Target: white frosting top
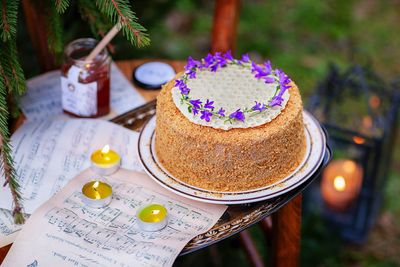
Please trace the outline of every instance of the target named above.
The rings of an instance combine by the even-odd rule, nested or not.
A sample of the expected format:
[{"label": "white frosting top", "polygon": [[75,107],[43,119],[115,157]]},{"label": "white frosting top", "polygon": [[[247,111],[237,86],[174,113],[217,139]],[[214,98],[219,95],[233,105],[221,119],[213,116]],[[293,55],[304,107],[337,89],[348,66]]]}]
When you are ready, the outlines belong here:
[{"label": "white frosting top", "polygon": [[231,122],[225,120],[234,112],[238,109],[250,109],[255,105],[255,101],[263,103],[267,105],[272,97],[275,95],[276,89],[279,84],[278,82],[268,84],[262,79],[256,79],[250,69],[237,65],[228,65],[227,67],[219,68],[215,73],[207,69],[197,70],[196,78],[187,80],[187,86],[190,90],[189,97],[194,100],[199,99],[204,104],[207,99],[214,101],[214,111],[218,111],[222,107],[225,111],[225,118],[220,118],[214,115],[209,122],[200,119],[201,113],[195,115],[189,112],[188,107],[186,103],[181,103],[182,96],[178,87],[172,88],[172,95],[174,103],[186,118],[193,123],[214,128],[226,130],[234,128],[246,128],[259,126],[269,122],[278,116],[285,107],[290,96],[287,89],[283,95],[283,100],[282,105],[268,108],[262,112],[257,111],[250,113],[246,113],[246,118],[244,122],[235,120]]}]

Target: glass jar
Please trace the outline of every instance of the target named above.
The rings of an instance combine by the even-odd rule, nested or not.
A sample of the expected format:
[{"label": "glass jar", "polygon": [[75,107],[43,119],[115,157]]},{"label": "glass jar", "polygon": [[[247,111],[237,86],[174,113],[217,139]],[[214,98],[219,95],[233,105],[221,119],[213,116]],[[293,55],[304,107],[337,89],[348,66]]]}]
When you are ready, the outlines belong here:
[{"label": "glass jar", "polygon": [[65,47],[63,62],[61,69],[62,74],[61,78],[62,92],[62,107],[64,112],[77,117],[92,118],[107,115],[110,110],[110,68],[111,60],[106,49],[104,49],[90,62],[85,61],[85,59],[97,44],[97,40],[90,38],[81,38],[70,43]]}]

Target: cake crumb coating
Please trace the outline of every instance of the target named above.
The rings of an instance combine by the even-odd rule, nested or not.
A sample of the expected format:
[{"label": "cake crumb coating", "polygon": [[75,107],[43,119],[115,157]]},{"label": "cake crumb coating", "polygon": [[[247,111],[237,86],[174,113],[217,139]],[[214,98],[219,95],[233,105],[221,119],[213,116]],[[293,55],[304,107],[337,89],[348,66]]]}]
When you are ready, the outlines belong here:
[{"label": "cake crumb coating", "polygon": [[204,189],[216,191],[243,191],[263,187],[280,181],[293,171],[300,163],[304,156],[306,145],[302,112],[302,100],[297,86],[292,82],[289,90],[290,98],[286,107],[279,116],[270,122],[255,128],[223,130],[195,124],[189,121],[174,104],[171,94],[175,78],[163,87],[157,99],[156,136],[156,141],[155,145],[157,156],[163,166],[175,177],[188,184]]}]

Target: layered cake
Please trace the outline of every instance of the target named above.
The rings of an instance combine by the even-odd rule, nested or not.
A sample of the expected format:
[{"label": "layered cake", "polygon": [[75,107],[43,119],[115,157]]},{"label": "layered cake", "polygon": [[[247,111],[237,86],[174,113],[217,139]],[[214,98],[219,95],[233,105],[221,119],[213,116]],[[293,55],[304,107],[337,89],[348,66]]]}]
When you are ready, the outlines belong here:
[{"label": "layered cake", "polygon": [[217,53],[200,60],[189,58],[185,70],[164,86],[157,99],[156,132],[155,146],[158,159],[164,168],[175,177],[192,186],[214,191],[244,191],[274,184],[293,172],[303,159],[306,146],[302,113],[302,103],[299,91],[294,82],[281,70],[272,68],[271,63],[257,64],[251,61],[247,55],[235,60],[228,51],[224,54]]}]

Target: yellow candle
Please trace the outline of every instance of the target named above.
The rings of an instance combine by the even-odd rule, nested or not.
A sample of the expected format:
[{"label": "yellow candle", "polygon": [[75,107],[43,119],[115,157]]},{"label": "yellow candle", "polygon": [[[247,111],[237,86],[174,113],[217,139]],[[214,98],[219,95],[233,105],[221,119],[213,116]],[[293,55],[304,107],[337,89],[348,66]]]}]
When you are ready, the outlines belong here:
[{"label": "yellow candle", "polygon": [[82,189],[82,193],[84,197],[84,200],[86,204],[92,207],[99,208],[107,206],[111,201],[112,195],[112,187],[108,184],[104,182],[98,180],[94,180],[89,182],[84,185]]},{"label": "yellow candle", "polygon": [[118,169],[120,165],[121,159],[118,153],[112,150],[111,150],[109,145],[105,145],[101,150],[96,150],[91,156],[92,169],[97,173],[101,175],[108,175],[113,173],[118,170]]},{"label": "yellow candle", "polygon": [[143,230],[146,231],[157,231],[163,229],[167,224],[167,219],[168,215],[167,211],[165,207],[159,204],[151,204],[141,208],[137,213],[137,218],[139,227]]}]

